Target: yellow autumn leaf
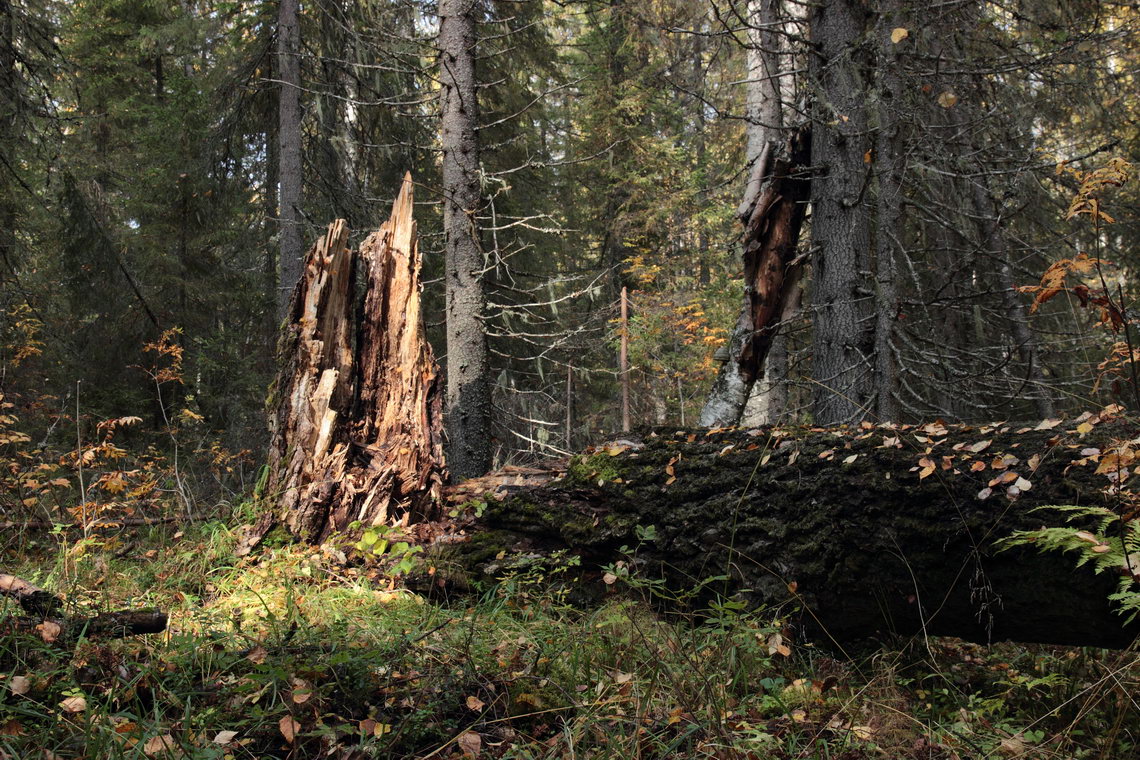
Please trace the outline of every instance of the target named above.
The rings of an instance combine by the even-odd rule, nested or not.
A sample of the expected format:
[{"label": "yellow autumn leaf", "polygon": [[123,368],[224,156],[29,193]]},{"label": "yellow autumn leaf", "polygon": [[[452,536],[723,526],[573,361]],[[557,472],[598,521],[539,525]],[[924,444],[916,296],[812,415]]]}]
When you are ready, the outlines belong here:
[{"label": "yellow autumn leaf", "polygon": [[905,39],[909,36],[909,32],[906,28],[900,27],[895,27],[891,33],[891,43],[897,44]]}]

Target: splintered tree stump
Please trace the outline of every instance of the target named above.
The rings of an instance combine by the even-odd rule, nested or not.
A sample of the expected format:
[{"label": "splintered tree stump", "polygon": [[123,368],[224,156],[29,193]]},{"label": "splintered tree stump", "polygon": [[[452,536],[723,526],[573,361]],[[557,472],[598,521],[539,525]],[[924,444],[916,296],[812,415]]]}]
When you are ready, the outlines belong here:
[{"label": "splintered tree stump", "polygon": [[[281,522],[299,539],[316,542],[353,524],[377,525],[397,519],[430,517],[436,506],[445,474],[442,441],[442,387],[439,369],[423,331],[420,307],[420,256],[413,213],[412,180],[407,174],[389,220],[365,240],[357,252],[349,248],[347,223],[337,219],[309,253],[289,311],[289,323],[280,348],[282,366],[276,386],[269,465],[268,493],[276,506],[247,535],[237,552],[246,554],[274,524]],[[361,305],[354,290],[356,279],[363,279],[366,289]]]},{"label": "splintered tree stump", "polygon": [[753,384],[761,375],[769,352],[782,324],[794,311],[802,267],[797,247],[810,193],[810,130],[805,126],[793,131],[785,143],[769,142],[755,163],[743,201],[737,211],[743,230],[744,297],[741,310],[726,347],[725,363],[718,374],[700,418],[701,426],[717,427],[735,424],[740,418]]}]

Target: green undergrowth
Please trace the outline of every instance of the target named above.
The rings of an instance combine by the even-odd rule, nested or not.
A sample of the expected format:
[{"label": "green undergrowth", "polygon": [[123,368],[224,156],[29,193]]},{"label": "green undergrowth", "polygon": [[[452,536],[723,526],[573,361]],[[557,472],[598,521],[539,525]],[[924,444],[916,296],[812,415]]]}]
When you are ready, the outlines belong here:
[{"label": "green undergrowth", "polygon": [[[159,607],[171,615],[167,634],[107,641],[86,641],[65,650],[39,636],[0,630],[0,758],[771,758],[1124,758],[1137,756],[1139,666],[1134,655],[1093,650],[970,645],[956,640],[913,641],[841,655],[800,642],[782,618],[792,610],[746,610],[729,601],[691,614],[659,615],[649,599],[656,589],[619,566],[597,579],[602,604],[578,609],[567,603],[570,560],[513,564],[506,581],[448,600],[427,600],[371,567],[343,567],[331,552],[279,544],[241,561],[231,556],[235,535],[219,522],[82,539],[61,534],[29,534],[5,540],[6,569],[63,595],[73,616],[124,608]],[[433,559],[419,558],[428,574]]]}]

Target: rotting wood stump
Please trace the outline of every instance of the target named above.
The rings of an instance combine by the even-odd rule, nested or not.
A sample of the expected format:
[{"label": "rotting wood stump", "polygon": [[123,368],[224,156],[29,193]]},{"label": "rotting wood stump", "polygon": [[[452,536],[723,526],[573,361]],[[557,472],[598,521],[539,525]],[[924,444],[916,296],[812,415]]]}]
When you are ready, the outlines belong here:
[{"label": "rotting wood stump", "polygon": [[[273,506],[246,535],[237,551],[246,554],[278,522],[301,540],[316,542],[357,522],[371,526],[398,520],[429,518],[436,509],[445,472],[442,438],[442,387],[439,369],[423,331],[420,302],[420,255],[413,212],[413,188],[410,173],[405,178],[389,219],[355,251],[349,247],[345,220],[335,221],[306,257],[302,278],[294,292],[285,333],[279,347],[281,366],[272,400],[271,441],[267,494]],[[362,302],[354,291],[357,278],[366,282]]]}]

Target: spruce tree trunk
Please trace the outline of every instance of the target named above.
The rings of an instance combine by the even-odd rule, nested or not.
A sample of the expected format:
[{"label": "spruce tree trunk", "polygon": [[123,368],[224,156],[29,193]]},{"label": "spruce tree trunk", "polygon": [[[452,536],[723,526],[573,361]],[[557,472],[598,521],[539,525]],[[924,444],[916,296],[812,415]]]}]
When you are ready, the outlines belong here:
[{"label": "spruce tree trunk", "polygon": [[480,206],[479,151],[477,132],[478,109],[475,67],[476,41],[475,0],[440,0],[440,59],[443,196],[446,255],[445,270],[447,350],[447,406],[446,419],[448,458],[452,477],[459,479],[481,475],[490,468],[492,455],[490,422],[491,408],[488,347],[484,323],[485,301],[482,274],[485,265],[479,242],[476,215]]},{"label": "spruce tree trunk", "polygon": [[279,221],[280,225],[278,309],[279,317],[285,318],[290,302],[290,297],[299,279],[304,251],[301,230],[302,185],[303,181],[300,98],[301,79],[300,72],[300,37],[299,0],[280,0],[277,33],[277,70],[279,79],[278,140]]},{"label": "spruce tree trunk", "polygon": [[875,304],[874,355],[874,410],[877,421],[898,420],[900,411],[896,393],[898,384],[894,334],[899,308],[896,284],[896,264],[899,242],[903,236],[903,207],[904,149],[901,114],[904,94],[897,56],[897,46],[891,38],[892,30],[903,24],[897,0],[883,0],[875,30],[876,56],[876,73],[879,80],[876,133],[872,162],[876,176],[877,204],[874,251]]},{"label": "spruce tree trunk", "polygon": [[[348,248],[348,226],[339,219],[308,253],[302,278],[293,297],[281,350],[282,367],[276,383],[267,491],[275,505],[247,535],[238,553],[247,553],[275,523],[281,522],[297,537],[314,543],[357,522],[368,526],[433,515],[445,475],[442,445],[442,386],[438,368],[424,334],[420,308],[420,257],[413,214],[412,180],[408,174],[393,208],[391,219],[362,243],[359,253]],[[366,290],[361,307],[354,291],[354,269],[365,267]]]},{"label": "spruce tree trunk", "polygon": [[816,47],[811,66],[812,82],[818,92],[813,107],[813,162],[819,169],[812,182],[813,279],[811,304],[814,328],[812,367],[814,422],[827,425],[862,420],[873,407],[871,339],[874,327],[870,285],[863,266],[871,245],[869,216],[865,201],[870,168],[865,160],[871,148],[864,98],[866,71],[860,48],[867,28],[867,12],[857,0],[824,0],[815,7],[811,20],[812,40]]},{"label": "spruce tree trunk", "polygon": [[1097,473],[1099,451],[1138,432],[1124,423],[1104,423],[1085,435],[1071,423],[1049,429],[1004,424],[982,427],[932,425],[846,429],[803,428],[689,432],[670,429],[630,437],[575,458],[561,477],[547,483],[533,470],[470,481],[455,498],[497,493],[465,542],[448,546],[469,565],[493,574],[510,566],[513,551],[529,557],[565,548],[581,556],[584,575],[575,591],[605,595],[602,568],[622,559],[643,580],[663,579],[672,591],[683,591],[719,575],[694,604],[706,603],[714,592],[774,606],[795,617],[824,646],[886,635],[953,635],[976,641],[1011,640],[1090,646],[1124,647],[1137,635],[1137,626],[1125,627],[1106,599],[1119,578],[1076,569],[1074,557],[1023,547],[999,552],[995,544],[1016,530],[1064,523],[1055,513],[1034,510],[1045,504],[1106,504],[1107,477]]}]

